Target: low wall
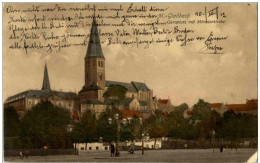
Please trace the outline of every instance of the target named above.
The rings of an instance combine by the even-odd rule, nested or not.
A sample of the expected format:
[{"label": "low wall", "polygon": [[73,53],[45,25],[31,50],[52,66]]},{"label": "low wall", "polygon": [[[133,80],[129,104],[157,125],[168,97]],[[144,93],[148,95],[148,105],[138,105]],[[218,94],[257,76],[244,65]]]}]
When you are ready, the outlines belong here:
[{"label": "low wall", "polygon": [[25,156],[27,151],[28,151],[29,155],[30,156],[38,156],[55,155],[75,155],[75,149],[6,149],[4,150],[4,154],[5,158],[7,156],[19,156],[20,151],[22,151]]},{"label": "low wall", "polygon": [[162,142],[162,149],[205,149],[215,147],[213,148],[218,148],[222,146],[226,148],[237,148],[235,147],[242,148],[257,148],[257,139],[251,138],[253,139],[247,139],[238,141],[234,141],[210,140],[203,140],[205,141],[197,140],[186,140],[176,139],[172,139],[165,141]]}]

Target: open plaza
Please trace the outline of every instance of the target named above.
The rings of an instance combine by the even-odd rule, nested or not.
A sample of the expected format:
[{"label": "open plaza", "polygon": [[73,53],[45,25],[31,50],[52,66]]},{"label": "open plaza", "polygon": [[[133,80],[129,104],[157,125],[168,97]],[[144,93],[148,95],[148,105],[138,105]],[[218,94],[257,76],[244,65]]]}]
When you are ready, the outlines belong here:
[{"label": "open plaza", "polygon": [[19,156],[15,157],[5,157],[5,162],[245,162],[258,150],[255,148],[239,148],[236,152],[236,149],[225,149],[221,154],[219,149],[215,148],[213,154],[213,149],[188,149],[166,150],[148,150],[144,151],[144,156],[141,151],[137,151],[133,154],[129,154],[125,151],[120,151],[120,157],[110,157],[109,151],[82,151],[77,155],[66,155],[44,156],[30,156],[27,158],[20,159]]}]

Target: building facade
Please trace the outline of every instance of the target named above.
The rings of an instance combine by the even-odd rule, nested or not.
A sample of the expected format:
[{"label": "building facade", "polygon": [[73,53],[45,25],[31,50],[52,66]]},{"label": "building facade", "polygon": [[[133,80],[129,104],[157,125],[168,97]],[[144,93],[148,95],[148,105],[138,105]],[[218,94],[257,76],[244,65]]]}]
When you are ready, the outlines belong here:
[{"label": "building facade", "polygon": [[43,81],[42,88],[41,90],[28,90],[9,97],[7,99],[4,103],[4,106],[13,106],[18,112],[20,116],[21,119],[27,111],[30,110],[33,106],[37,105],[41,100],[46,100],[50,101],[53,105],[69,109],[71,113],[75,112],[76,108],[76,103],[78,99],[77,94],[72,92],[67,92],[57,91],[51,90],[48,73],[47,65],[45,64]]}]

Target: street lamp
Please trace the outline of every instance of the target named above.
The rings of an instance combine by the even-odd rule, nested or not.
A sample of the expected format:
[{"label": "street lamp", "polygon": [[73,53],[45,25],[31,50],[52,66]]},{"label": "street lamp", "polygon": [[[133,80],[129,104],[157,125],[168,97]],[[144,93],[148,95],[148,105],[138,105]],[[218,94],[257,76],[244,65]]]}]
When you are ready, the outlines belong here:
[{"label": "street lamp", "polygon": [[[120,125],[119,118],[119,114],[115,114],[115,118],[117,125],[117,134],[116,147],[116,151],[115,156],[119,157],[120,155],[119,150],[119,146],[120,134],[119,136],[120,130]],[[112,124],[112,119],[110,116],[108,119],[109,124]]]},{"label": "street lamp", "polygon": [[144,133],[142,133],[142,155],[144,155]]},{"label": "street lamp", "polygon": [[214,142],[215,130],[213,130],[212,132],[213,140],[213,144],[212,142],[213,148],[213,154],[214,152]]}]

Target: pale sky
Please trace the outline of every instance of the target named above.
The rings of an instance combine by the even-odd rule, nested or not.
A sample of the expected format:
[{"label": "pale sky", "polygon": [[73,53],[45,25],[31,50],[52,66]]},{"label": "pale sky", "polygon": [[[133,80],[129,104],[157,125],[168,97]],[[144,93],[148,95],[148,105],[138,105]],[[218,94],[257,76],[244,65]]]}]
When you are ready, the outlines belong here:
[{"label": "pale sky", "polygon": [[[166,46],[162,44],[155,44],[146,49],[142,47],[132,47],[121,45],[107,45],[109,37],[101,36],[103,53],[106,59],[106,80],[126,82],[136,81],[145,82],[148,87],[152,89],[157,98],[170,98],[173,105],[178,105],[185,102],[191,106],[201,98],[208,102],[241,103],[245,103],[246,99],[257,98],[257,5],[252,3],[249,5],[246,3],[204,4],[198,3],[194,4],[184,3],[154,3],[153,5],[158,7],[165,8],[169,7],[164,14],[190,13],[190,20],[198,20],[194,13],[198,11],[204,11],[205,6],[209,9],[219,6],[219,14],[226,13],[225,23],[221,24],[199,24],[177,25],[181,28],[187,28],[195,30],[196,35],[208,36],[212,30],[216,36],[228,36],[227,40],[217,43],[224,47],[224,54],[206,54],[198,53],[199,49],[204,46],[204,42],[193,42],[185,46],[174,45]],[[29,50],[27,55],[24,50],[13,50],[8,48],[10,44],[9,37],[11,33],[8,29],[11,14],[4,13],[3,18],[3,101],[10,96],[29,89],[41,89],[42,84],[45,59],[47,63],[51,87],[53,89],[67,91],[80,91],[84,83],[84,57],[87,50],[87,46],[72,47],[64,49],[59,53],[50,53],[45,50]],[[90,27],[80,27],[75,29],[67,28],[56,30],[54,34],[61,35],[67,32],[73,34],[77,33],[88,34],[90,31]],[[120,3],[110,4],[98,3],[96,8],[111,7],[118,7]],[[13,7],[16,9],[28,8],[29,4],[20,3]],[[106,32],[115,31],[115,28],[107,27],[97,27]],[[86,4],[60,4],[60,6],[67,7],[71,5],[83,6]],[[147,22],[150,20],[144,19],[135,19],[134,22]],[[137,8],[143,5],[148,6],[152,4],[147,3],[145,4],[133,4]],[[124,10],[129,7],[130,3],[123,3]],[[30,13],[22,13],[21,16],[31,17]],[[167,26],[167,28],[173,28],[176,24]],[[171,37],[163,34],[160,38]],[[81,13],[90,15],[93,13],[87,12]],[[131,26],[124,29],[131,31]],[[151,38],[150,36],[142,37],[142,39]],[[97,12],[96,14],[104,14],[104,12]],[[47,31],[37,31],[38,34]],[[68,11],[64,15],[71,15]],[[164,26],[157,26],[160,30]],[[46,7],[48,4],[40,5]],[[120,13],[128,14],[125,11]],[[127,40],[132,40],[130,36]],[[63,21],[64,25],[68,22]],[[55,4],[49,4],[50,7]],[[87,21],[92,22],[89,18]],[[43,40],[41,43],[46,44]],[[28,22],[28,26],[32,25]]]}]

